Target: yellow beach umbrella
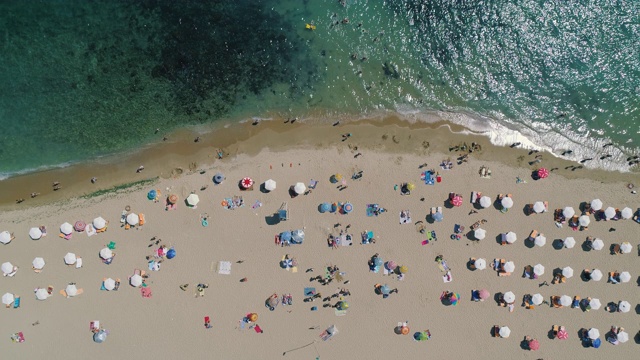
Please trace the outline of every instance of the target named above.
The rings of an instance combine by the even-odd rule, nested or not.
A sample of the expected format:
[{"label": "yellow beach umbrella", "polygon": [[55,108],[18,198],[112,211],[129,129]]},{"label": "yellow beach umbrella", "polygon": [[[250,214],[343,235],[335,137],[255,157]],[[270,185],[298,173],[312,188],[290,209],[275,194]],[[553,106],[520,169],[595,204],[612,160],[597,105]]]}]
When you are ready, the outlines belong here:
[{"label": "yellow beach umbrella", "polygon": [[400,273],[403,274],[407,273],[408,271],[408,267],[403,265],[404,266],[400,266]]},{"label": "yellow beach umbrella", "polygon": [[413,191],[415,188],[415,184],[411,183],[408,183],[407,186],[406,186],[409,191]]}]

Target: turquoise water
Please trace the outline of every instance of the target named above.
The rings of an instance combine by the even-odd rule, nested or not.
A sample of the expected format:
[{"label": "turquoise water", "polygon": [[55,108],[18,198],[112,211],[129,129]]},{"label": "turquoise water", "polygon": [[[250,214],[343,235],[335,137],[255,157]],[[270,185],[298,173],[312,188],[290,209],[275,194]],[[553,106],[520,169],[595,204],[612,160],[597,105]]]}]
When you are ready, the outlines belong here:
[{"label": "turquoise water", "polygon": [[[40,2],[0,2],[0,154],[0,173],[5,175],[89,159],[109,153],[127,151],[158,140],[159,135],[174,128],[272,114],[303,117],[313,114],[331,122],[339,115],[398,113],[414,120],[430,121],[437,115],[487,134],[496,145],[518,141],[559,153],[570,148],[572,158],[595,157],[585,165],[627,170],[626,158],[640,149],[640,111],[637,100],[640,93],[640,2],[633,0],[607,1],[448,1],[444,0],[346,1],[343,6],[336,0],[138,1],[101,1],[60,0]],[[304,29],[306,22],[318,26],[314,31]],[[613,157],[598,160],[607,153]],[[615,146],[601,147],[611,141]]]}]

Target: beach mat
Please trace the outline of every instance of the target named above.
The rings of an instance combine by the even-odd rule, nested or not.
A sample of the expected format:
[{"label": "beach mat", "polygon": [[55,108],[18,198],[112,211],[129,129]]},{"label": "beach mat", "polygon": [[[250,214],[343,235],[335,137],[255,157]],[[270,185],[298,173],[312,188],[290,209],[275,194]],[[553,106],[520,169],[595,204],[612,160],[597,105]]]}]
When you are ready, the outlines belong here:
[{"label": "beach mat", "polygon": [[305,287],[304,290],[304,296],[311,296],[316,294],[316,288],[314,287]]}]

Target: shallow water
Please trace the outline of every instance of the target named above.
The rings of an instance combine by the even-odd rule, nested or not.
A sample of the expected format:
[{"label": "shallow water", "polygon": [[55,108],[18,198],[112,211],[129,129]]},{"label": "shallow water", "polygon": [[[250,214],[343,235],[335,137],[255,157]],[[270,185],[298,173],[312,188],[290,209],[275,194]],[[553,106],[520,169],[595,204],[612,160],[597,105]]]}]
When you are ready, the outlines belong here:
[{"label": "shallow water", "polygon": [[[559,152],[570,147],[576,159],[588,156],[597,158],[586,165],[625,170],[624,159],[640,147],[640,112],[636,100],[640,92],[640,3],[634,0],[553,2],[525,0],[516,2],[503,0],[465,2],[441,0],[347,1],[345,6],[330,0],[181,1],[97,1],[60,0],[40,3],[22,2],[0,3],[0,124],[0,172],[5,174],[88,159],[101,155],[139,147],[178,127],[254,117],[315,116],[331,122],[337,116],[398,112],[409,118],[428,121],[438,115],[476,130],[486,131],[494,143],[507,144],[517,141]],[[307,22],[318,27],[313,31],[304,29]],[[614,157],[598,161],[599,156],[610,153]],[[616,145],[603,150],[602,145],[610,141]]]}]

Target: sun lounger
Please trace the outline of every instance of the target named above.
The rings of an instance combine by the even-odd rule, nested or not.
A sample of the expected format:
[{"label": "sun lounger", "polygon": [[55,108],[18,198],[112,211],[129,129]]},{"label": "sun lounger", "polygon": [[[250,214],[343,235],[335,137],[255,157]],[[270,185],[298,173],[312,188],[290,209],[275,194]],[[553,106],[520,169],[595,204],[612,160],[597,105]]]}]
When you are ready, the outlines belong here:
[{"label": "sun lounger", "polygon": [[14,302],[13,304],[13,308],[15,309],[20,308],[21,300],[22,299],[18,296],[15,296]]},{"label": "sun lounger", "polygon": [[218,274],[230,275],[231,271],[231,262],[227,261],[220,261],[218,265]]},{"label": "sun lounger", "polygon": [[472,192],[470,202],[473,204],[475,204],[479,199],[482,195],[482,193],[480,192]]},{"label": "sun lounger", "polygon": [[138,214],[139,218],[139,225],[141,226],[145,224],[145,215],[143,213],[139,213],[141,214]]},{"label": "sun lounger", "polygon": [[509,243],[506,240],[506,233],[501,233],[501,245],[506,245]]},{"label": "sun lounger", "polygon": [[66,234],[61,233],[60,232],[59,237],[64,239],[69,240],[72,238],[72,234],[64,235]]},{"label": "sun lounger", "polygon": [[532,230],[529,236],[529,240],[532,240],[533,241],[539,234],[537,230]]}]

